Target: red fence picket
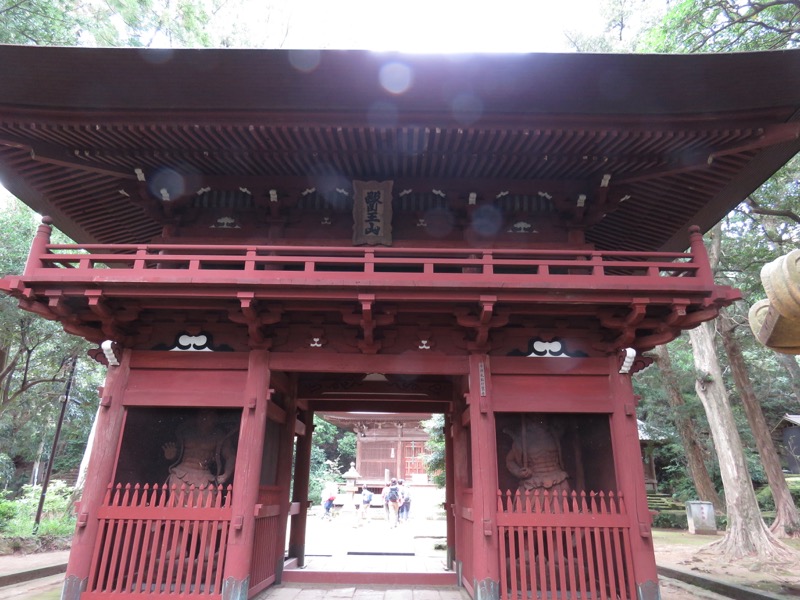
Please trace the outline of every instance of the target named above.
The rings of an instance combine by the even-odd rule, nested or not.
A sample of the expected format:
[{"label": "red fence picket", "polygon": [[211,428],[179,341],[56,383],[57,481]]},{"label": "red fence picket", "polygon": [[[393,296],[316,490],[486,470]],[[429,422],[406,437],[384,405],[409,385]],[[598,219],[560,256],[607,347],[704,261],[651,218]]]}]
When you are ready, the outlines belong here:
[{"label": "red fence picket", "polygon": [[123,593],[128,598],[169,597],[220,599],[226,546],[231,517],[231,486],[201,489],[172,486],[117,484],[109,487],[98,513],[100,524],[87,588],[82,597],[91,600],[112,597]]},{"label": "red fence picket", "polygon": [[599,492],[525,492],[499,491],[497,521],[500,541],[500,591],[502,600],[533,597],[570,599],[633,600],[637,597],[631,571],[630,527],[622,494]]}]

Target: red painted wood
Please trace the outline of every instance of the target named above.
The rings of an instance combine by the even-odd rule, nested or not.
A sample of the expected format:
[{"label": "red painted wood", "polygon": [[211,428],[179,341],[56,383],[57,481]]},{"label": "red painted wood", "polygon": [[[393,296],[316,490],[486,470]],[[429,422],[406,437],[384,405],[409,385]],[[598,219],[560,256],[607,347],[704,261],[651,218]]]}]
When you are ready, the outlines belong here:
[{"label": "red painted wood", "polygon": [[[147,245],[66,245],[48,244],[44,253],[39,246],[34,246],[24,278],[51,283],[92,283],[95,287],[120,287],[119,270],[125,271],[127,280],[135,279],[146,284],[126,292],[132,296],[146,296],[146,288],[170,283],[173,297],[199,295],[190,288],[205,283],[241,287],[250,278],[258,287],[255,298],[267,288],[326,287],[368,289],[372,286],[410,289],[413,293],[422,288],[448,288],[451,293],[468,292],[471,287],[526,290],[534,289],[600,293],[637,289],[643,294],[692,295],[713,289],[713,278],[700,262],[707,256],[686,253],[507,249],[480,250],[466,249],[325,247],[273,246],[260,247],[245,261],[247,250],[244,246],[155,244]],[[302,271],[290,270],[296,265],[302,265]]]},{"label": "red painted wood", "polygon": [[254,349],[250,354],[245,392],[245,397],[252,400],[252,405],[242,411],[239,439],[249,441],[245,444],[241,444],[237,452],[235,470],[234,493],[232,505],[233,522],[229,533],[228,552],[223,579],[233,578],[237,582],[242,583],[250,576],[253,543],[255,530],[255,517],[252,508],[257,504],[266,421],[270,372],[268,368],[268,352]]},{"label": "red painted wood", "polygon": [[635,599],[635,586],[629,562],[631,527],[622,497],[610,492],[591,493],[588,498],[585,492],[551,495],[547,492],[530,494],[497,490],[497,532],[505,542],[500,549],[500,563],[504,571],[500,576],[502,599],[513,599],[529,593],[549,597],[579,597]]},{"label": "red painted wood", "polygon": [[302,435],[297,438],[294,474],[294,484],[292,490],[293,507],[298,504],[300,509],[292,513],[288,546],[288,558],[297,558],[297,566],[301,567],[305,566],[305,542],[308,506],[308,491],[310,476],[310,470],[312,446],[313,420],[313,410],[305,409],[303,413],[302,421],[307,424]]},{"label": "red painted wood", "polygon": [[109,491],[107,487],[112,478],[124,420],[124,411],[122,405],[123,390],[128,377],[131,355],[131,351],[124,351],[119,366],[110,368],[107,374],[97,418],[95,441],[93,445],[88,467],[90,475],[86,480],[81,500],[76,509],[79,523],[84,522],[84,526],[78,525],[74,534],[66,573],[66,577],[75,577],[82,580],[87,578],[93,565],[97,565],[99,553],[95,552],[97,545],[97,540],[101,534],[101,521],[97,514]]},{"label": "red painted wood", "polygon": [[[387,355],[368,355],[362,354],[358,356],[358,367],[362,372],[369,373],[430,375],[459,375],[469,373],[467,356],[405,355],[399,361],[397,356]],[[329,353],[327,354],[310,352],[294,353],[270,352],[269,367],[273,370],[300,372],[345,373],[353,371],[353,355]]]},{"label": "red painted wood", "polygon": [[[538,413],[553,412],[562,413],[566,412],[585,413],[609,413],[613,410],[608,373],[603,376],[526,375],[493,375],[492,382],[494,389],[493,408],[499,412],[525,412],[534,411]],[[569,361],[578,362],[579,359],[562,358],[560,366],[568,369]],[[532,394],[531,390],[546,390],[546,393]],[[531,363],[539,359],[534,360],[528,359]]]},{"label": "red painted wood", "polygon": [[[89,598],[106,598],[121,594],[133,596],[144,596],[218,598],[221,592],[221,574],[226,556],[225,535],[231,517],[230,486],[223,497],[222,488],[210,489],[197,496],[197,491],[164,486],[117,485],[113,489],[110,485],[101,511],[102,531],[98,538],[92,569],[85,594]],[[189,505],[189,498],[197,500],[194,506]]]},{"label": "red painted wood", "polygon": [[468,406],[470,417],[470,426],[472,461],[472,485],[475,516],[472,526],[472,580],[479,582],[490,579],[496,582],[499,578],[499,566],[497,560],[499,546],[496,530],[496,504],[495,491],[498,487],[497,476],[497,458],[496,427],[493,409],[493,391],[489,356],[476,354],[469,357],[470,363]]},{"label": "red painted wood", "polygon": [[[637,584],[658,581],[654,555],[654,550],[651,532],[651,516],[648,508],[643,464],[641,460],[630,460],[632,456],[641,457],[641,451],[639,443],[635,408],[636,404],[630,376],[619,374],[612,370],[610,380],[615,401],[615,409],[610,420],[611,435],[615,467],[619,487],[630,510],[632,526],[631,539],[632,568]],[[610,365],[616,365],[614,357],[609,357]]]}]

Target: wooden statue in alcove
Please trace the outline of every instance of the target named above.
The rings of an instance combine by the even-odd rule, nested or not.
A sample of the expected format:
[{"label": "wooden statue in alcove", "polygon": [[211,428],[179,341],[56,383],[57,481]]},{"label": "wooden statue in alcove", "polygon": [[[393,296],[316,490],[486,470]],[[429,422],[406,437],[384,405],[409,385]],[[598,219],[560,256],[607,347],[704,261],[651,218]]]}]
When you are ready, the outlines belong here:
[{"label": "wooden statue in alcove", "polygon": [[552,494],[570,490],[567,473],[562,467],[559,443],[545,417],[530,418],[523,415],[519,428],[506,428],[502,430],[513,439],[512,447],[506,457],[506,467],[519,480],[518,488],[521,493],[539,491],[547,491]]},{"label": "wooden statue in alcove", "polygon": [[196,491],[228,483],[232,478],[235,463],[236,451],[232,441],[234,431],[227,431],[220,426],[218,414],[213,410],[204,409],[198,411],[197,415],[177,428],[176,434],[177,442],[167,442],[162,448],[166,459],[172,461],[167,482],[171,490],[181,490],[184,486],[188,490],[192,485]]}]

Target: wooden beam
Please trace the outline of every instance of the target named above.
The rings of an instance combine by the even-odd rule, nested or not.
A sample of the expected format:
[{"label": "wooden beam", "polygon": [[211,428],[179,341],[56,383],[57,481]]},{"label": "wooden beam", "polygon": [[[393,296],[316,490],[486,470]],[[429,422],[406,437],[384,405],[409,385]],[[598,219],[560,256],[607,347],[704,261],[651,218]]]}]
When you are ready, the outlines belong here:
[{"label": "wooden beam", "polygon": [[440,356],[419,354],[394,356],[390,355],[358,355],[356,360],[353,355],[326,353],[291,353],[271,352],[269,356],[269,368],[274,371],[287,371],[333,373],[350,372],[416,375],[456,375],[468,373],[468,356]]}]

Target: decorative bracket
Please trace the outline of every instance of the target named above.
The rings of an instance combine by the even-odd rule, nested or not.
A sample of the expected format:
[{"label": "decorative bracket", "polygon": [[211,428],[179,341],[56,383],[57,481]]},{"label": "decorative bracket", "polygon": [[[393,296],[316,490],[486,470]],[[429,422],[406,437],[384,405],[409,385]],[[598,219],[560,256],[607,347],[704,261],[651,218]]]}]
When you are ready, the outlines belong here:
[{"label": "decorative bracket", "polygon": [[281,320],[283,311],[282,307],[270,308],[267,311],[259,310],[258,303],[254,296],[254,292],[240,292],[236,295],[240,302],[240,311],[229,311],[228,317],[232,322],[246,325],[248,330],[248,334],[251,347],[258,347],[263,348],[268,346],[268,342],[262,330],[262,327],[277,323]]},{"label": "decorative bracket", "polygon": [[362,338],[359,342],[358,345],[362,352],[368,354],[375,354],[381,349],[381,342],[375,339],[375,328],[379,326],[384,326],[393,324],[395,320],[395,316],[394,312],[386,312],[378,315],[374,314],[375,295],[371,294],[359,294],[358,299],[361,306],[361,313],[355,313],[354,312],[348,313],[342,312],[342,318],[345,324],[359,326],[362,331]]},{"label": "decorative bracket", "polygon": [[463,327],[475,330],[475,339],[468,343],[468,349],[477,352],[488,350],[489,333],[490,329],[505,326],[509,320],[509,314],[494,314],[496,304],[497,300],[496,296],[482,296],[479,298],[480,310],[478,315],[471,314],[465,310],[460,310],[455,313],[458,324]]}]

